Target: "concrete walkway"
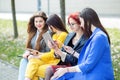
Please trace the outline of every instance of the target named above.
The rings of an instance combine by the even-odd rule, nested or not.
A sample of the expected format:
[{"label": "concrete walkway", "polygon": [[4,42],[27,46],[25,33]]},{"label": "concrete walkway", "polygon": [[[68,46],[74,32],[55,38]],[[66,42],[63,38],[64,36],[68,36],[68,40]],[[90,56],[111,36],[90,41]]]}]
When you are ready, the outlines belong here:
[{"label": "concrete walkway", "polygon": [[[120,30],[120,16],[116,17],[115,16],[107,17],[108,16],[104,17],[106,16],[103,17],[99,16],[100,18],[100,20],[104,27],[111,28],[119,28]],[[27,14],[23,13],[17,13],[16,16],[17,20],[26,21],[30,20],[28,19],[34,14],[30,13],[25,13]],[[0,13],[0,19],[12,19],[12,14],[10,13]],[[67,19],[67,17],[65,18]],[[66,20],[66,21],[67,21],[68,20]]]},{"label": "concrete walkway", "polygon": [[2,60],[0,60],[0,80],[17,80],[18,76],[18,68]]}]

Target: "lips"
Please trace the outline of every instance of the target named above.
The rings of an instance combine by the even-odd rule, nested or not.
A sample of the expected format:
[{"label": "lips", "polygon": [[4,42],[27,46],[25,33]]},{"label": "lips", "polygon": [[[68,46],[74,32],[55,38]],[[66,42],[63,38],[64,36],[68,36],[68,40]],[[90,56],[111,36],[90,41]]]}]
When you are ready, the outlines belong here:
[{"label": "lips", "polygon": [[36,27],[40,28],[42,26],[40,25]]}]

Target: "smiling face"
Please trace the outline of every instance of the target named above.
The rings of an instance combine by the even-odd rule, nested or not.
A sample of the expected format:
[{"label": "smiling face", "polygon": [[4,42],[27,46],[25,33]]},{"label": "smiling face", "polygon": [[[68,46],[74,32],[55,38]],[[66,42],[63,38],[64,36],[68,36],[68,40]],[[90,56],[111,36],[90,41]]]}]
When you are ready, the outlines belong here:
[{"label": "smiling face", "polygon": [[39,30],[42,30],[45,25],[45,22],[43,18],[41,17],[35,17],[34,22],[35,27]]}]

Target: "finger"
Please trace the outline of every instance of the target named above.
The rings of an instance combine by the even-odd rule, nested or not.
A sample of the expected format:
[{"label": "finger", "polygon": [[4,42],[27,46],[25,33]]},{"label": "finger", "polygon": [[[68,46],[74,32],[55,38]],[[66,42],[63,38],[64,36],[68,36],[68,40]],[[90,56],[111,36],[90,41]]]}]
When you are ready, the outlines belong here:
[{"label": "finger", "polygon": [[62,48],[63,47],[66,45],[62,44]]},{"label": "finger", "polygon": [[32,51],[28,54],[31,55],[35,54],[35,51]]},{"label": "finger", "polygon": [[55,79],[54,75],[53,78],[52,76],[50,80],[55,80]]},{"label": "finger", "polygon": [[52,76],[50,80],[54,80],[58,79],[58,76]]},{"label": "finger", "polygon": [[68,48],[66,47],[63,48],[66,50],[68,50]]},{"label": "finger", "polygon": [[61,77],[63,74],[59,74],[59,76],[57,78]]},{"label": "finger", "polygon": [[37,51],[33,51],[32,50],[31,55],[37,55],[39,53]]},{"label": "finger", "polygon": [[55,79],[55,76],[53,76],[49,79],[51,80]]},{"label": "finger", "polygon": [[49,79],[53,79],[54,77],[54,73],[51,78]]},{"label": "finger", "polygon": [[57,68],[56,71],[57,71],[62,68]]},{"label": "finger", "polygon": [[28,48],[26,49],[30,51],[30,52],[35,50]]},{"label": "finger", "polygon": [[28,60],[32,59],[31,58],[31,56],[28,56]]},{"label": "finger", "polygon": [[56,71],[53,76],[56,77],[58,76],[58,71]]}]

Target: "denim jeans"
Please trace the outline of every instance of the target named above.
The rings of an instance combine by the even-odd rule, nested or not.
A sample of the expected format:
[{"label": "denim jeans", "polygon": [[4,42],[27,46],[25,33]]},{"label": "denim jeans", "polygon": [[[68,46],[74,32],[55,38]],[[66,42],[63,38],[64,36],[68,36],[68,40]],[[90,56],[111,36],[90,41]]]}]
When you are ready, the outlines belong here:
[{"label": "denim jeans", "polygon": [[25,78],[25,73],[28,61],[28,59],[24,58],[22,58],[20,62],[20,63],[19,69],[18,80],[24,80]]}]

